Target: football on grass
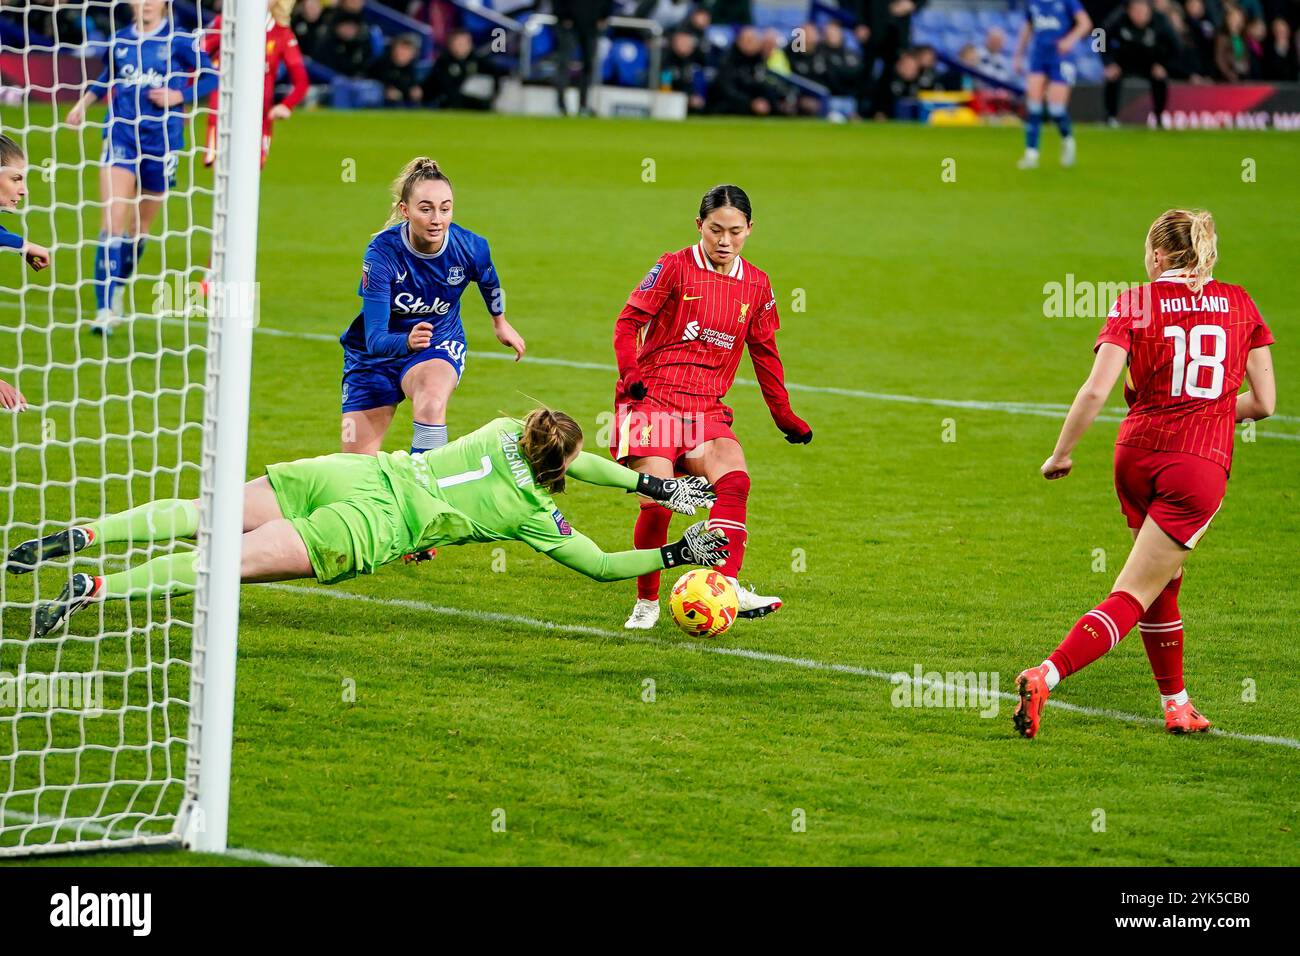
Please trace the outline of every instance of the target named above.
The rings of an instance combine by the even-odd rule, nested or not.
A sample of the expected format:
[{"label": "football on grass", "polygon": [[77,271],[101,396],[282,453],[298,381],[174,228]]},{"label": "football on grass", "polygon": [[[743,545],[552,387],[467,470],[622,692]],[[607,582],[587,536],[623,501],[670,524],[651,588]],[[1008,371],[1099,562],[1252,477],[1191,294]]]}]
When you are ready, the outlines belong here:
[{"label": "football on grass", "polygon": [[735,589],[727,578],[718,571],[709,569],[696,569],[684,573],[672,587],[669,604],[672,619],[682,631],[693,637],[717,637],[726,632],[733,624],[737,616],[738,600]]}]

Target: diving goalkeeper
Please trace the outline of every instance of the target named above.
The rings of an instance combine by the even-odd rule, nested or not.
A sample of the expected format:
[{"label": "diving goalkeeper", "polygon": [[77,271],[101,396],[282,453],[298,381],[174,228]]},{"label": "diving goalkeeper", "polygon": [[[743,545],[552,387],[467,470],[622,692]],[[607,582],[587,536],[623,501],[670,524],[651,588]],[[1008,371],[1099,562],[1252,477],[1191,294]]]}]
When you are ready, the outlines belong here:
[{"label": "diving goalkeeper", "polygon": [[[613,581],[687,564],[714,566],[728,558],[726,535],[699,522],[687,528],[682,539],[659,548],[607,553],[571,527],[551,497],[565,488],[565,477],[639,493],[688,516],[715,500],[710,486],[701,478],[662,479],[636,472],[582,450],[582,429],[563,412],[539,407],[523,421],[501,417],[441,448],[426,453],[335,454],[267,466],[267,475],[245,485],[241,572],[243,582],[270,582],[314,577],[325,585],[366,574],[417,550],[465,543],[517,540],[598,581]],[[40,562],[80,551],[94,543],[158,541],[194,536],[198,528],[198,501],[169,498],[23,543],[9,553],[5,569],[12,573],[29,573]],[[35,636],[45,636],[90,602],[193,592],[197,587],[199,554],[188,551],[159,557],[125,571],[104,576],[74,573],[58,599],[38,605]]]}]

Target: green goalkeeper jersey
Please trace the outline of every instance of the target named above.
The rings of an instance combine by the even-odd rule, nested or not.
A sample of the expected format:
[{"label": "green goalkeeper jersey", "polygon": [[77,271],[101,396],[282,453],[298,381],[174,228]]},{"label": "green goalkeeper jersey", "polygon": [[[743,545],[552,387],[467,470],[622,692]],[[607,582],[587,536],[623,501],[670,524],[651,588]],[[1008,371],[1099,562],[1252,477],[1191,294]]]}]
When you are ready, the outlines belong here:
[{"label": "green goalkeeper jersey", "polygon": [[529,465],[517,446],[522,428],[513,418],[499,418],[441,448],[414,455],[404,451],[378,454],[379,464],[393,488],[399,510],[413,538],[424,548],[478,541],[521,540],[542,553],[562,545],[574,533],[548,492],[536,485]]},{"label": "green goalkeeper jersey", "polygon": [[[518,540],[597,580],[616,580],[662,569],[663,560],[658,549],[607,554],[572,528],[548,492],[536,484],[529,464],[518,447],[522,426],[517,420],[503,417],[492,421],[442,448],[414,455],[403,451],[378,454],[379,465],[392,487],[399,511],[417,550],[473,542]],[[637,473],[594,455],[582,452],[568,470],[570,478],[632,490],[636,489]]]}]

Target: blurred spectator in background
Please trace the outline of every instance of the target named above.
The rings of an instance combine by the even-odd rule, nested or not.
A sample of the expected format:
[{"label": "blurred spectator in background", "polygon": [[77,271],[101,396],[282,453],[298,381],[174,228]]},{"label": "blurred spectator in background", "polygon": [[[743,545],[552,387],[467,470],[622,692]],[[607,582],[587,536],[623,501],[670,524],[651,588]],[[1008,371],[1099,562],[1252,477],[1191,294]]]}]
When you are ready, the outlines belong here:
[{"label": "blurred spectator in background", "polygon": [[761,54],[764,62],[770,72],[779,76],[789,76],[792,72],[788,58],[782,44],[782,34],[774,28],[768,28],[762,32],[762,45]]},{"label": "blurred spectator in background", "polygon": [[297,39],[303,55],[314,59],[317,55],[318,45],[325,30],[324,13],[320,0],[299,0],[291,16],[291,27]]},{"label": "blurred spectator in background", "polygon": [[876,100],[874,106],[876,119],[903,118],[913,118],[906,102],[915,99],[918,92],[919,65],[915,56],[910,51],[903,51],[886,75],[882,75]]},{"label": "blurred spectator in background", "polygon": [[1269,39],[1265,45],[1262,69],[1264,78],[1271,81],[1295,83],[1300,80],[1300,62],[1292,28],[1285,18],[1279,16],[1272,19]]},{"label": "blurred spectator in background", "polygon": [[1001,27],[993,26],[986,31],[983,46],[976,51],[976,68],[991,78],[1009,82],[1013,77],[1012,60],[1007,51],[1007,37]]},{"label": "blurred spectator in background", "polygon": [[700,112],[706,107],[704,76],[705,61],[694,33],[680,28],[670,35],[668,46],[663,55],[660,88],[685,94],[688,98],[688,107],[691,112]]},{"label": "blurred spectator in background", "polygon": [[1166,18],[1154,12],[1149,0],[1129,0],[1126,4],[1116,9],[1103,24],[1106,45],[1103,57],[1105,64],[1104,104],[1108,124],[1117,126],[1121,88],[1124,77],[1144,78],[1150,82],[1154,113],[1158,117],[1163,115],[1167,101],[1169,70],[1178,53],[1178,43]]},{"label": "blurred spectator in background", "polygon": [[439,54],[425,82],[424,99],[426,104],[441,109],[460,109],[485,110],[491,107],[490,91],[486,88],[481,95],[473,87],[486,84],[467,83],[476,77],[492,75],[492,71],[488,70],[482,56],[474,50],[471,34],[464,30],[455,30],[448,37],[446,48]]},{"label": "blurred spectator in background", "polygon": [[713,109],[719,113],[765,116],[788,111],[792,108],[786,103],[785,89],[768,73],[763,54],[763,38],[756,29],[747,26],[738,31],[734,44],[725,57],[711,91]]},{"label": "blurred spectator in background", "polygon": [[817,26],[811,22],[806,22],[794,31],[787,58],[793,74],[810,81],[828,86],[829,65]]},{"label": "blurred spectator in background", "polygon": [[416,63],[420,49],[420,39],[412,34],[402,34],[390,41],[383,52],[369,67],[367,75],[383,84],[385,104],[391,106],[408,106],[417,105],[423,101],[423,91],[418,80]]},{"label": "blurred spectator in background", "polygon": [[826,83],[833,96],[855,96],[858,84],[858,78],[863,66],[862,58],[846,46],[844,30],[839,22],[832,20],[825,24],[821,47],[829,67],[829,71]]},{"label": "blurred spectator in background", "polygon": [[1190,30],[1185,12],[1180,5],[1174,3],[1169,5],[1164,14],[1177,41],[1177,48],[1169,66],[1169,76],[1173,79],[1201,83],[1206,82],[1195,37]]},{"label": "blurred spectator in background", "polygon": [[[829,90],[831,68],[826,49],[822,44],[820,34],[815,24],[806,22],[794,31],[787,58],[792,74],[802,79],[825,86]],[[803,92],[797,92],[796,103],[798,112],[805,115],[819,115],[821,111],[818,98]]]},{"label": "blurred spectator in background", "polygon": [[595,75],[598,36],[603,31],[611,10],[611,0],[552,0],[554,14],[558,21],[555,30],[556,87],[558,108],[561,115],[567,115],[566,93],[573,80],[570,65],[576,53],[581,65],[579,84],[579,111],[585,115],[591,112],[588,105],[589,91]]},{"label": "blurred spectator in background", "polygon": [[1215,66],[1217,25],[1213,12],[1207,8],[1207,0],[1184,0],[1184,16],[1186,24],[1185,41],[1195,48],[1194,60],[1198,68],[1196,73],[1209,80],[1214,80],[1216,72]]},{"label": "blurred spectator in background", "polygon": [[314,59],[333,70],[345,76],[356,77],[363,75],[370,60],[372,49],[370,35],[362,14],[366,0],[339,0],[338,4],[324,17],[325,29],[317,44]]},{"label": "blurred spectator in background", "polygon": [[1225,8],[1223,22],[1216,37],[1215,65],[1218,78],[1225,82],[1236,82],[1258,77],[1258,57],[1252,49],[1252,41],[1247,34],[1248,21],[1242,8],[1230,3]]},{"label": "blurred spectator in background", "polygon": [[949,71],[939,65],[935,49],[928,45],[921,45],[911,52],[916,59],[918,67],[917,85],[919,90],[928,91],[946,91],[959,88],[959,82],[953,83],[954,78],[950,76]]}]

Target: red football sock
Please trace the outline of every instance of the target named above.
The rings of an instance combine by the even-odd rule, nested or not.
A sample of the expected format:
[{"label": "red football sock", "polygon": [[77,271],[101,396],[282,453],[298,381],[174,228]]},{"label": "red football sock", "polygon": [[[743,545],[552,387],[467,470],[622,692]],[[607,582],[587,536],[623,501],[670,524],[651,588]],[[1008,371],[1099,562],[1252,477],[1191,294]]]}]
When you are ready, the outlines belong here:
[{"label": "red football sock", "polygon": [[1160,693],[1166,696],[1176,695],[1185,689],[1183,671],[1184,633],[1177,598],[1182,580],[1181,574],[1166,585],[1139,621],[1141,635]]},{"label": "red football sock", "polygon": [[1144,612],[1140,602],[1128,592],[1114,591],[1102,603],[1079,619],[1066,637],[1048,658],[1057,669],[1062,679],[1093,662],[1118,645],[1120,641],[1137,623]]},{"label": "red football sock", "polygon": [[708,524],[708,528],[722,530],[728,538],[729,559],[718,568],[725,576],[736,578],[742,566],[747,538],[746,519],[747,500],[751,484],[748,474],[742,471],[731,471],[713,482],[716,499]]},{"label": "red football sock", "polygon": [[[634,546],[638,549],[657,549],[666,544],[672,512],[656,502],[643,500],[640,504],[640,510],[634,529]],[[661,574],[657,571],[637,577],[637,593],[639,599],[658,600]]]}]

